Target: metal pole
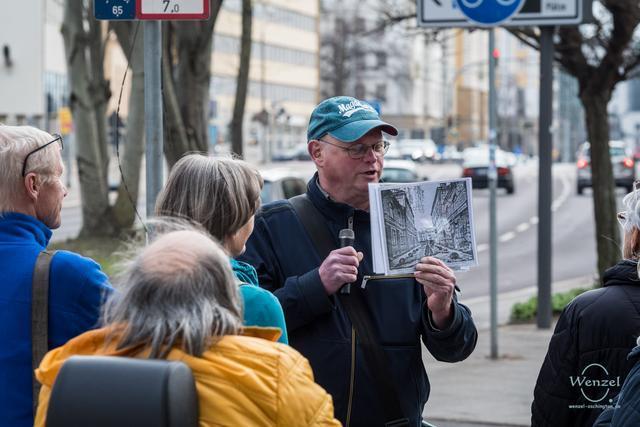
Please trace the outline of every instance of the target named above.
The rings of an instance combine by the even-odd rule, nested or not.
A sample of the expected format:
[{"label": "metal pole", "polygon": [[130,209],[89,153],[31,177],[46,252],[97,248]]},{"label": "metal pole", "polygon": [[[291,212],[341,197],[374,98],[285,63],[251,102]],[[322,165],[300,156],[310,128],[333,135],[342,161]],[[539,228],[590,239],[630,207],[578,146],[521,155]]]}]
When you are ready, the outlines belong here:
[{"label": "metal pole", "polygon": [[[447,92],[450,90],[447,84],[448,77],[447,60],[447,39],[448,38],[444,37],[442,43],[441,51],[442,57],[442,103],[443,137],[442,144],[448,145],[448,136],[449,132],[448,125],[448,115],[449,111],[448,106]],[[426,76],[425,76],[425,85],[428,83]]]},{"label": "metal pole", "polygon": [[145,122],[146,160],[146,217],[151,217],[155,209],[156,198],[161,189],[163,182],[163,122],[161,76],[161,57],[162,53],[161,36],[161,21],[144,21],[144,96]]},{"label": "metal pole", "polygon": [[494,29],[489,29],[489,169],[488,173],[490,196],[490,222],[489,226],[490,240],[490,312],[491,344],[490,355],[493,360],[498,358],[497,315],[497,230],[496,205],[496,194],[497,174],[495,157],[496,151],[496,125],[497,121],[496,106],[495,69],[495,59],[493,55],[495,47],[495,38]]},{"label": "metal pole", "polygon": [[551,206],[552,198],[552,180],[551,176],[552,158],[552,138],[551,129],[552,125],[553,79],[553,60],[554,48],[553,41],[554,27],[541,27],[540,44],[540,75],[539,118],[539,150],[538,215],[539,219],[538,228],[538,296],[537,327],[543,329],[551,328],[552,313],[551,302],[551,274],[552,246],[551,242],[552,224]]}]

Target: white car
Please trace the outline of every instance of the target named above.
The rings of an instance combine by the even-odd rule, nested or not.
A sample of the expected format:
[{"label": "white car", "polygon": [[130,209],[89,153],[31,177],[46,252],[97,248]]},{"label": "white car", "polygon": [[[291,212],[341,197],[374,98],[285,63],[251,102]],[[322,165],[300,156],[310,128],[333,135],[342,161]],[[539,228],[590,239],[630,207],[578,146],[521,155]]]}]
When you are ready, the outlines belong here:
[{"label": "white car", "polygon": [[431,161],[435,161],[438,155],[436,143],[430,139],[405,139],[403,140],[398,140],[396,143],[400,152],[402,159],[411,160],[420,162]]},{"label": "white car", "polygon": [[261,200],[263,204],[276,200],[287,199],[306,192],[307,186],[307,179],[301,174],[297,174],[288,169],[278,168],[279,169],[261,170],[260,173],[263,179],[264,183],[261,193]]},{"label": "white car", "polygon": [[389,183],[397,183],[414,182],[427,180],[426,177],[420,177],[414,162],[406,160],[385,160],[381,178],[382,182]]}]

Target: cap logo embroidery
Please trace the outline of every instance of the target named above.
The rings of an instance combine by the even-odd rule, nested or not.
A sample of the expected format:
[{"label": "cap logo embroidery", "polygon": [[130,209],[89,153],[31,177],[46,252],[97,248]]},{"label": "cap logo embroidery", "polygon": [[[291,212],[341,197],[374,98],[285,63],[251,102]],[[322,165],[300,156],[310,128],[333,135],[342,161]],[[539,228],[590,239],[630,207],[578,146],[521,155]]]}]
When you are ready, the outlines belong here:
[{"label": "cap logo embroidery", "polygon": [[371,112],[376,113],[375,109],[368,104],[361,102],[357,100],[354,100],[347,104],[339,104],[338,107],[339,113],[343,116],[341,117],[349,118],[358,111],[367,111]]}]

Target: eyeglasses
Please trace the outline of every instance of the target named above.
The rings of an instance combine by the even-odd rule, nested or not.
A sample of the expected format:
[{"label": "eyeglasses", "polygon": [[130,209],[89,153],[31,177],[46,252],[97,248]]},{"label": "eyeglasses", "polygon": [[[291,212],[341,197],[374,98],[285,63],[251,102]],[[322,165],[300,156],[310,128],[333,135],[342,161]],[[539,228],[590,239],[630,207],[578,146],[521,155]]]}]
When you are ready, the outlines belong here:
[{"label": "eyeglasses", "polygon": [[23,165],[22,172],[22,176],[23,178],[26,174],[26,170],[27,162],[30,156],[54,143],[58,142],[61,150],[64,148],[63,140],[61,135],[57,134],[52,135],[56,138],[52,140],[28,153],[25,158]]},{"label": "eyeglasses", "polygon": [[374,153],[379,156],[384,156],[388,150],[390,143],[385,140],[380,141],[372,145],[362,144],[353,144],[349,147],[344,147],[331,142],[320,139],[318,141],[328,144],[341,149],[347,152],[350,158],[356,160],[361,159],[368,153],[369,149],[372,149]]}]

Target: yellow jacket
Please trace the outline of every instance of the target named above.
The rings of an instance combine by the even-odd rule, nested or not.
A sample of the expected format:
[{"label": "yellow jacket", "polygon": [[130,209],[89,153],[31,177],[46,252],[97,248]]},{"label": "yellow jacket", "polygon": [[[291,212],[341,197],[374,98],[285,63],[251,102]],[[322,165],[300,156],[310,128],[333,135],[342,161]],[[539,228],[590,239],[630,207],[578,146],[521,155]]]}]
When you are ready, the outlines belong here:
[{"label": "yellow jacket", "polygon": [[[313,374],[306,358],[289,346],[273,342],[279,335],[280,330],[268,328],[246,328],[243,336],[227,335],[203,353],[202,357],[193,357],[175,348],[167,355],[167,360],[179,360],[189,366],[193,372],[199,399],[200,426],[339,426],[340,422],[335,419],[331,395],[313,381]],[[34,427],[44,427],[51,389],[58,372],[65,360],[74,355],[100,355],[144,358],[148,353],[125,349],[117,351],[115,342],[105,346],[105,340],[108,330],[104,328],[85,333],[71,340],[64,345],[47,353],[36,372],[37,378],[42,384]]]}]

